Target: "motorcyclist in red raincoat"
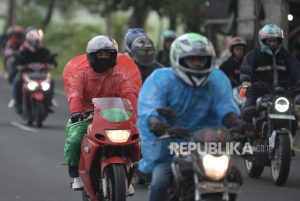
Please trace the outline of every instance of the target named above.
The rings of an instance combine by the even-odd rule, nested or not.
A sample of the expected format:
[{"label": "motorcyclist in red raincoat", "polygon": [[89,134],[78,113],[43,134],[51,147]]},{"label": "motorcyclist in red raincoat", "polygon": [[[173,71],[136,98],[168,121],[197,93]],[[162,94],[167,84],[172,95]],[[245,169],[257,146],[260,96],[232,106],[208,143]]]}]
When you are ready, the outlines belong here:
[{"label": "motorcyclist in red raincoat", "polygon": [[[118,46],[114,39],[106,35],[94,36],[88,43],[86,50],[86,54],[77,56],[69,61],[66,65],[63,74],[63,78],[65,91],[70,108],[70,119],[72,123],[78,122],[84,118],[85,111],[93,108],[92,99],[98,97],[120,97],[129,99],[134,107],[136,108],[138,92],[141,86],[141,80],[138,69],[131,59],[125,59],[128,57],[118,53]],[[69,174],[73,179],[72,188],[77,191],[83,187],[78,174],[78,165],[71,165],[70,161],[67,161],[69,166]],[[131,185],[129,186],[129,194],[135,193]],[[69,154],[65,145],[65,154]],[[75,146],[79,143],[78,142],[74,142]],[[81,153],[75,153],[79,155]]]}]

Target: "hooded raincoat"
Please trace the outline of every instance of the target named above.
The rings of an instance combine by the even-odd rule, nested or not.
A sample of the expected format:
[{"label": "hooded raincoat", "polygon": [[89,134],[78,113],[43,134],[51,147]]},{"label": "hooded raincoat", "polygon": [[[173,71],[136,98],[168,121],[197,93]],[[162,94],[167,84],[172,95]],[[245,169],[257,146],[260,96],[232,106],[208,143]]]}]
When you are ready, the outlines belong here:
[{"label": "hooded raincoat", "polygon": [[[76,57],[67,63],[64,69],[63,74],[63,78],[65,91],[68,101],[70,104],[70,114],[74,112],[84,112],[89,109],[93,108],[92,102],[92,98],[99,97],[116,97],[128,98],[127,96],[130,94],[138,95],[140,88],[142,83],[138,67],[136,65],[130,58],[123,54],[118,54],[117,59],[117,65],[114,67],[103,73],[95,73],[88,63],[87,56],[84,54]],[[137,103],[133,103],[134,106]]]},{"label": "hooded raincoat", "polygon": [[[68,62],[63,71],[63,78],[65,91],[70,107],[70,115],[74,112],[79,112],[83,113],[88,110],[93,108],[92,100],[93,98],[108,97],[120,97],[129,99],[132,103],[133,107],[136,108],[136,102],[138,93],[142,83],[138,68],[132,60],[125,55],[118,55],[117,60],[117,65],[103,73],[97,73],[93,71],[88,62],[86,55],[79,55]],[[83,136],[86,132],[87,126],[88,125],[85,121],[75,125],[71,125],[69,120],[66,128],[67,136],[64,148],[64,156],[69,165],[78,165],[80,156],[80,149]],[[112,116],[112,112],[108,115]]]},{"label": "hooded raincoat", "polygon": [[[212,127],[219,127],[223,125],[223,117],[227,114],[231,112],[239,114],[240,112],[233,98],[231,85],[226,75],[218,69],[213,69],[205,83],[199,87],[192,87],[188,85],[176,76],[172,68],[157,69],[150,76],[143,85],[140,92],[138,100],[138,128],[141,135],[141,145],[143,157],[139,163],[139,169],[145,173],[151,173],[156,164],[162,162],[171,161],[173,157],[170,153],[169,147],[170,143],[179,139],[170,138],[158,139],[153,133],[149,131],[148,122],[149,117],[155,116],[166,122],[171,126],[177,126],[189,129],[193,131],[203,128]],[[177,113],[177,119],[170,121],[158,115],[156,109],[163,106],[171,107]]]}]

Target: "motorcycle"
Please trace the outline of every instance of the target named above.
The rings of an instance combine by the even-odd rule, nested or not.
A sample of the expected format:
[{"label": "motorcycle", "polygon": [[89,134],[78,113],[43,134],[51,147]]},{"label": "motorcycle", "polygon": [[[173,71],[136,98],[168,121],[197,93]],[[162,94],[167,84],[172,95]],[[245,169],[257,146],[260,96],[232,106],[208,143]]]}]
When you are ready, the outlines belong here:
[{"label": "motorcycle", "polygon": [[[225,150],[226,143],[245,139],[237,134],[231,134],[230,131],[224,128],[211,128],[201,129],[194,132],[189,136],[182,134],[180,128],[178,131],[176,127],[167,129],[166,134],[160,137],[162,138],[169,137],[174,137],[185,138],[186,141],[200,144],[204,146],[205,143],[217,143],[220,147],[223,153],[210,153],[206,150],[199,151],[199,149],[195,150],[189,150],[185,152],[175,152],[175,156],[171,165],[171,167],[174,179],[172,187],[169,192],[169,201],[176,201],[180,200],[193,201],[197,201],[202,200],[209,201],[232,201],[236,200],[240,187],[243,182],[240,172],[236,167],[232,165],[232,160],[230,155]],[[176,114],[168,108],[158,108],[157,110],[160,115],[165,117],[172,118],[176,117]]]},{"label": "motorcycle", "polygon": [[135,165],[139,158],[140,151],[139,136],[136,126],[136,116],[130,102],[126,99],[115,97],[108,98],[93,98],[94,110],[88,116],[86,120],[90,122],[86,135],[84,135],[81,147],[81,153],[79,165],[79,174],[82,180],[85,189],[82,192],[82,201],[102,201],[107,200],[122,201],[126,200],[128,186],[130,185],[135,169]]},{"label": "motorcycle", "polygon": [[51,80],[51,75],[49,71],[49,67],[45,64],[36,62],[37,63],[31,63],[27,65],[26,69],[22,73],[23,84],[22,89],[22,117],[26,120],[28,125],[32,125],[35,121],[38,127],[42,127],[43,122],[46,118],[48,114],[48,107],[51,103],[52,91],[53,84]]},{"label": "motorcycle", "polygon": [[[245,160],[245,167],[250,178],[259,178],[263,172],[265,166],[271,166],[272,179],[275,185],[280,186],[284,185],[288,178],[293,147],[293,142],[292,133],[296,132],[297,119],[293,110],[293,102],[289,97],[289,92],[283,88],[278,86],[271,90],[270,87],[265,86],[265,88],[269,88],[269,93],[258,98],[256,102],[256,109],[254,117],[252,117],[252,123],[256,131],[256,134],[254,138],[249,141],[254,148],[254,153],[252,156]],[[264,86],[263,82],[256,85]]]}]

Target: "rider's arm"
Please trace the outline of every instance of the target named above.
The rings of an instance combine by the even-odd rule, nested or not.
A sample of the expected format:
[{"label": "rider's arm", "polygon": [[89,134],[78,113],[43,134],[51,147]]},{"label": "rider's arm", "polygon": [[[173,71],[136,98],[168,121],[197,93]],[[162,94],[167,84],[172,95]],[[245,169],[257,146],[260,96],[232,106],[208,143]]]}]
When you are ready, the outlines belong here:
[{"label": "rider's arm", "polygon": [[240,82],[245,82],[243,81],[250,82],[252,81],[253,70],[254,71],[256,64],[256,55],[255,51],[257,50],[253,49],[255,50],[250,51],[244,58],[242,63],[240,67]]},{"label": "rider's arm", "polygon": [[82,73],[79,74],[73,77],[69,78],[70,87],[69,92],[69,94],[67,94],[69,103],[70,105],[70,114],[77,112],[81,112],[82,113],[84,112],[82,107],[83,93],[85,85],[84,78],[83,80],[84,75],[82,75]]}]

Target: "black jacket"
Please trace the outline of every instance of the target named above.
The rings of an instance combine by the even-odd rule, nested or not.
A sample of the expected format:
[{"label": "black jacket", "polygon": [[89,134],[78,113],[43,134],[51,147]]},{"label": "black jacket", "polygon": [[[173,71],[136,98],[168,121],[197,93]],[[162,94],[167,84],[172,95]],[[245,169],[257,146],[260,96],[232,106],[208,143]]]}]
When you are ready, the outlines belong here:
[{"label": "black jacket", "polygon": [[156,60],[164,66],[166,67],[170,67],[170,59],[169,57],[170,51],[166,50],[160,50],[157,55],[157,56]]},{"label": "black jacket", "polygon": [[40,48],[38,51],[34,52],[33,52],[26,48],[25,48],[21,50],[20,50],[18,58],[17,56],[16,65],[23,65],[23,66],[34,62],[45,63],[57,64],[54,58],[48,59],[51,53],[50,52],[47,48]]},{"label": "black jacket", "polygon": [[[273,78],[274,74],[273,56],[266,53],[260,51],[260,49],[256,48],[251,51],[245,56],[240,68],[240,82],[247,81],[252,82],[252,84],[260,82],[266,83],[272,87],[273,85]],[[300,65],[296,58],[289,52],[283,48],[275,55],[275,62],[277,67],[278,81],[278,86],[284,87],[286,89],[293,87],[300,86]]]},{"label": "black jacket", "polygon": [[150,66],[144,66],[137,64],[138,67],[141,75],[142,81],[143,83],[146,79],[155,69],[163,67],[160,63],[156,62],[155,62]]},{"label": "black jacket", "polygon": [[227,75],[231,82],[232,87],[235,87],[239,85],[240,84],[239,79],[240,81],[240,66],[242,62],[242,60],[238,61],[231,56],[232,57],[228,58],[225,62],[223,62],[219,68],[221,70]]}]

